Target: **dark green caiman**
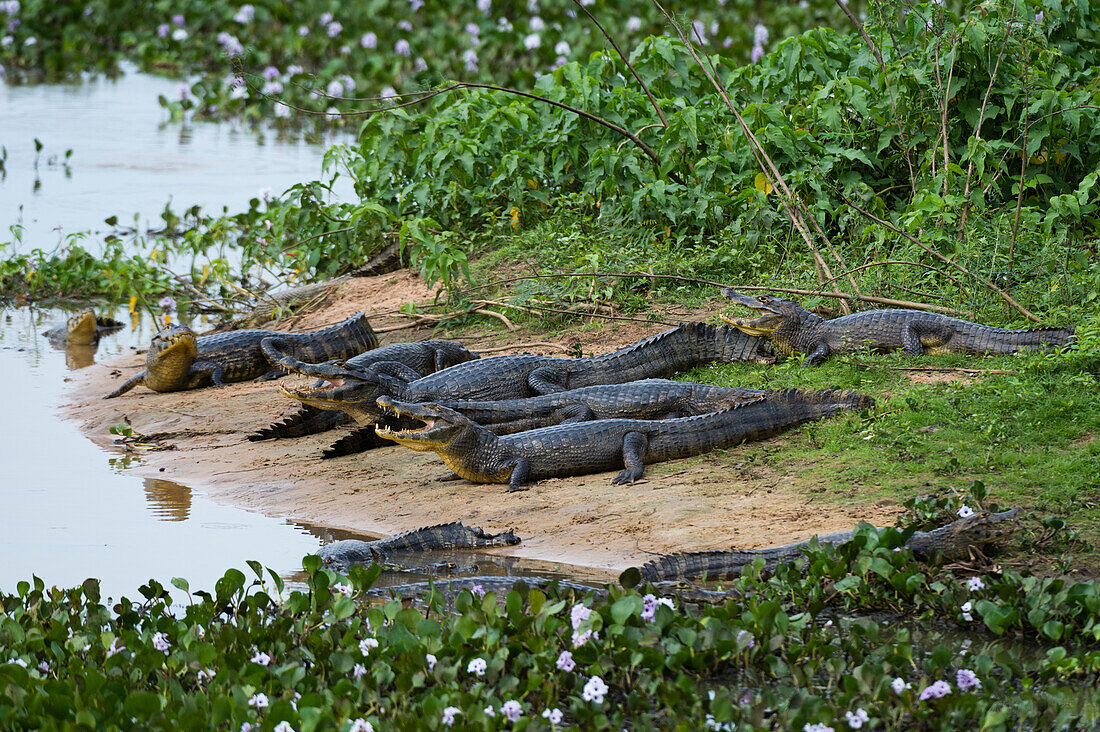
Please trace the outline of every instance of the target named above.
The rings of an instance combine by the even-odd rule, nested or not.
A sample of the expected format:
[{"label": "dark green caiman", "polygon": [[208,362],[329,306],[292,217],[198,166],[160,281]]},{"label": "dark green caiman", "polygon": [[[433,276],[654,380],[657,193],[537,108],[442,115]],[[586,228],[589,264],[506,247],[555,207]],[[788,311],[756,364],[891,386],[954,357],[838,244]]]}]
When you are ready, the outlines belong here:
[{"label": "dark green caiman", "polygon": [[399,417],[418,419],[426,424],[419,429],[395,430],[380,424],[376,429],[379,436],[419,451],[435,451],[458,477],[481,483],[507,483],[510,491],[522,490],[527,483],[546,478],[579,475],[624,468],[613,480],[614,484],[632,483],[642,476],[645,464],[681,458],[774,435],[790,427],[848,410],[870,408],[874,403],[870,397],[846,390],[807,391],[792,389],[771,393],[762,400],[694,417],[664,420],[613,419],[553,426],[499,437],[456,411],[433,403],[409,404],[381,396],[377,405]]},{"label": "dark green caiman", "polygon": [[725,287],[721,293],[738,304],[757,310],[761,315],[755,318],[730,318],[722,316],[723,320],[750,335],[767,337],[778,352],[790,355],[806,353],[804,365],[817,365],[831,355],[869,348],[875,351],[889,351],[901,349],[910,354],[953,352],[975,354],[1009,354],[1024,348],[1062,347],[1071,341],[1075,331],[1068,327],[1048,327],[1019,330],[1002,329],[925,311],[902,309],[885,309],[865,311],[827,320],[804,309],[795,303],[771,295],[747,296]]},{"label": "dark green caiman", "polygon": [[123,327],[123,323],[106,317],[97,317],[93,308],[86,308],[72,315],[64,326],[58,326],[46,331],[42,334],[53,343],[59,345],[95,345],[103,334],[115,331]]},{"label": "dark green caiman", "polygon": [[[758,559],[764,559],[764,570],[773,571],[778,564],[804,558],[803,550],[815,541],[819,544],[840,544],[853,540],[856,531],[845,531],[782,546],[757,550],[723,550],[677,553],[662,556],[639,567],[626,570],[620,578],[624,586],[633,586],[639,583],[691,579],[705,577],[709,580],[733,579],[740,576],[742,568]],[[980,546],[1018,530],[1019,508],[997,513],[979,512],[930,531],[915,531],[905,544],[919,557],[924,558],[938,554],[949,560],[965,558],[971,547]]]},{"label": "dark green caiman", "polygon": [[255,329],[198,335],[185,326],[175,326],[158,332],[153,338],[147,357],[145,370],[127,380],[104,398],[116,397],[141,384],[157,392],[168,392],[243,381],[264,377],[273,378],[283,373],[281,367],[274,367],[262,351],[265,343],[283,353],[305,360],[323,361],[332,359],[349,358],[377,345],[377,337],[363,313],[359,313],[342,322],[313,332],[291,333]]},{"label": "dark green caiman", "polygon": [[[406,381],[412,381],[457,364],[477,359],[479,355],[468,350],[458,342],[441,340],[430,340],[418,342],[390,344],[364,352],[342,363],[329,362],[318,364],[307,363],[265,347],[265,354],[289,372],[321,379],[314,386],[334,386],[342,382],[344,373],[350,371],[358,372],[367,369]],[[338,404],[322,409],[303,399],[304,405],[300,410],[286,419],[248,436],[249,441],[295,437],[320,433],[352,420]]]},{"label": "dark green caiman", "polygon": [[[476,401],[466,400],[437,400],[432,403],[452,409],[496,434],[501,435],[555,425],[614,418],[649,419],[666,419],[705,414],[727,407],[763,400],[767,392],[763,390],[723,387],[659,379],[646,379],[620,384],[591,386],[522,399]],[[377,424],[378,406],[372,402],[369,409],[362,408],[363,401],[354,400],[354,387],[343,392],[338,388],[324,389],[324,397],[312,390],[297,390],[284,387],[283,391],[307,403],[345,411],[362,426]],[[397,425],[386,423],[391,429]]]},{"label": "dark green caiman", "polygon": [[369,542],[358,540],[341,540],[321,547],[317,553],[322,559],[324,565],[332,567],[346,567],[350,565],[386,561],[390,554],[399,551],[414,552],[515,545],[521,541],[512,530],[490,535],[478,527],[467,527],[459,521],[411,530],[391,537]]},{"label": "dark green caiman", "polygon": [[[351,403],[358,404],[356,418],[363,426],[377,423],[383,414],[376,407],[377,397],[384,396],[409,403],[433,401],[522,399],[596,385],[619,384],[642,379],[665,377],[710,362],[752,361],[768,363],[774,359],[766,340],[746,335],[734,328],[696,323],[685,323],[673,329],[604,355],[581,358],[565,358],[525,354],[490,357],[453,366],[420,379],[406,383],[385,374],[377,374],[367,370],[334,370],[329,378],[334,385],[310,390],[282,390],[285,395],[322,408],[349,410]],[[367,427],[340,441],[324,456],[329,457],[356,452],[378,444],[371,429]]]}]

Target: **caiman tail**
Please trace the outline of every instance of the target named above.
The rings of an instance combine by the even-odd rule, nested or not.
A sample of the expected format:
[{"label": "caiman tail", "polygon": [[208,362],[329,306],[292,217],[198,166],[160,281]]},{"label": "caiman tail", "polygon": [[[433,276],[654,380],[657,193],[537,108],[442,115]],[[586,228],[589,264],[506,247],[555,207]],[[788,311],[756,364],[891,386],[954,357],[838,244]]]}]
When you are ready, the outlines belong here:
[{"label": "caiman tail", "polygon": [[340,323],[306,334],[288,333],[266,339],[262,346],[263,353],[275,366],[283,359],[288,357],[315,364],[324,361],[343,359],[376,348],[378,344],[378,338],[365,315],[360,312]]},{"label": "caiman tail", "polygon": [[953,343],[951,351],[963,350],[974,353],[1009,354],[1025,348],[1043,348],[1064,346],[1072,342],[1076,331],[1071,327],[1041,327],[1022,330],[1003,329],[960,320],[956,324],[959,334],[958,345]]},{"label": "caiman tail", "polygon": [[340,411],[321,410],[315,407],[306,405],[293,414],[280,421],[247,436],[248,441],[257,441],[304,436],[323,432],[333,429],[343,421],[347,421],[348,417]]}]

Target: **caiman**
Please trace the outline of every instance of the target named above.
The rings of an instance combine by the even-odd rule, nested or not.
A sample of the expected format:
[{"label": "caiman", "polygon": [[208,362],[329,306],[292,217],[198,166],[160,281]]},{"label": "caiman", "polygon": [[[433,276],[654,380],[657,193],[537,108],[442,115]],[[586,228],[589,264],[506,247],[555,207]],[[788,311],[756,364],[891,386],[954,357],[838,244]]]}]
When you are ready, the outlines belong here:
[{"label": "caiman", "polygon": [[624,468],[611,483],[632,483],[642,476],[646,464],[697,455],[708,451],[770,436],[801,423],[827,417],[846,410],[869,408],[875,404],[870,397],[850,391],[828,390],[814,392],[792,389],[770,393],[765,399],[698,416],[666,420],[613,419],[553,426],[499,437],[454,410],[431,403],[414,404],[397,402],[387,397],[378,398],[378,406],[400,417],[414,418],[425,423],[420,429],[396,430],[380,424],[376,429],[379,436],[419,451],[436,451],[456,476],[480,483],[507,483],[510,491],[522,490],[527,483],[547,478],[573,476]]},{"label": "caiman", "polygon": [[72,315],[64,326],[58,326],[46,331],[42,334],[53,343],[59,345],[95,345],[103,334],[115,331],[123,327],[123,323],[107,317],[97,317],[93,308],[86,308]]},{"label": "caiman", "polygon": [[833,354],[850,352],[866,348],[876,351],[904,350],[908,354],[955,352],[973,354],[1009,354],[1024,348],[1062,347],[1071,341],[1075,331],[1068,327],[1046,327],[1023,330],[1011,330],[988,326],[935,313],[908,309],[885,309],[864,311],[832,319],[825,319],[804,309],[795,303],[771,295],[749,296],[741,294],[730,288],[723,288],[722,294],[739,304],[756,310],[761,316],[754,318],[730,318],[722,315],[723,320],[749,335],[767,337],[778,352],[789,355],[806,353],[804,365],[817,365]]},{"label": "caiman", "polygon": [[[367,351],[347,360],[342,364],[330,362],[315,364],[306,363],[265,346],[265,353],[268,358],[290,372],[321,379],[314,387],[342,383],[342,374],[348,371],[361,371],[367,369],[406,381],[412,381],[454,365],[479,358],[478,354],[470,351],[455,341],[429,340],[417,342],[391,344]],[[307,402],[299,411],[284,420],[247,437],[252,441],[303,436],[323,432],[351,420],[338,404],[323,410]]]},{"label": "caiman", "polygon": [[[389,376],[368,371],[336,370],[332,372],[333,386],[310,390],[282,390],[287,395],[317,407],[346,409],[352,400],[360,405],[356,419],[362,424],[375,424],[382,415],[374,404],[379,396],[388,396],[400,402],[415,403],[431,401],[523,399],[595,385],[618,384],[644,379],[665,377],[710,362],[752,361],[769,363],[774,359],[766,340],[746,335],[734,328],[696,323],[685,323],[673,329],[607,354],[582,358],[566,358],[525,354],[497,356],[457,365],[408,383]],[[351,453],[370,446],[370,439],[360,442],[364,430],[337,444],[326,456]]]},{"label": "caiman", "polygon": [[322,559],[324,566],[345,567],[349,565],[385,561],[391,553],[402,551],[434,551],[450,549],[517,545],[522,540],[511,530],[489,535],[479,527],[467,527],[459,521],[411,530],[391,537],[369,542],[358,540],[341,540],[321,547],[317,553]]},{"label": "caiman", "polygon": [[[723,408],[762,400],[767,392],[763,390],[715,386],[659,379],[646,379],[620,384],[591,386],[522,399],[476,401],[468,400],[434,400],[435,404],[452,409],[496,434],[501,435],[555,425],[614,418],[651,419],[666,419],[705,414]],[[363,426],[377,424],[378,404],[371,403],[367,409],[356,395],[364,390],[361,381],[343,387],[325,388],[321,397],[318,390],[299,390],[283,387],[283,392],[308,404],[343,410]]]},{"label": "caiman", "polygon": [[186,326],[176,326],[162,330],[154,336],[147,357],[145,370],[127,380],[104,398],[116,397],[141,384],[157,392],[168,392],[263,378],[273,378],[282,374],[282,368],[273,365],[264,354],[264,344],[304,360],[320,361],[350,357],[377,346],[377,337],[363,313],[358,313],[343,322],[311,332],[293,333],[254,329],[202,335],[197,335]]},{"label": "caiman", "polygon": [[[709,580],[733,579],[740,576],[742,568],[762,558],[766,570],[773,571],[778,564],[804,559],[803,550],[815,541],[819,544],[842,544],[855,538],[855,530],[815,537],[805,541],[759,550],[721,550],[677,553],[662,556],[639,567],[626,570],[620,578],[624,585],[633,586],[641,582],[681,580],[705,577]],[[970,548],[991,542],[1017,530],[1019,508],[997,513],[979,512],[930,531],[915,531],[905,543],[920,559],[938,554],[947,560],[965,558]]]}]

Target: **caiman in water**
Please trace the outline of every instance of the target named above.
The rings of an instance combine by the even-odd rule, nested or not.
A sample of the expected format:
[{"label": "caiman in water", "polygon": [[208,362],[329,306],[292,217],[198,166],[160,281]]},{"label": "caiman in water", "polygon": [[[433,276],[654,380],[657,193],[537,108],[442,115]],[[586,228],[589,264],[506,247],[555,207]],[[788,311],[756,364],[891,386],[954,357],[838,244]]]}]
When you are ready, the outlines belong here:
[{"label": "caiman in water", "polygon": [[[734,328],[696,323],[685,323],[673,329],[604,355],[581,358],[565,358],[525,354],[490,357],[454,366],[408,383],[366,370],[335,370],[330,377],[334,384],[316,389],[283,389],[283,394],[315,406],[347,410],[351,402],[358,404],[355,419],[364,425],[377,423],[382,415],[375,404],[378,397],[385,396],[407,403],[434,401],[523,399],[595,385],[619,384],[644,379],[664,377],[714,361],[726,363],[741,361],[772,362],[772,353],[765,340],[746,335]],[[353,434],[351,444],[342,440],[327,456],[355,452],[371,445],[372,435],[360,441],[363,431]]]},{"label": "caiman in water", "polygon": [[[777,547],[757,550],[722,550],[676,553],[662,556],[639,567],[626,570],[620,579],[625,586],[633,586],[641,582],[693,579],[705,577],[709,580],[733,579],[741,575],[741,568],[763,558],[765,570],[773,571],[778,564],[804,559],[803,550],[815,542],[819,544],[841,544],[855,539],[856,531],[845,531]],[[998,513],[980,512],[927,532],[915,531],[905,543],[919,558],[926,558],[937,553],[947,560],[955,560],[966,557],[970,549],[993,541],[1017,530],[1019,510],[1014,509]]]},{"label": "caiman in water", "polygon": [[385,561],[391,553],[400,551],[413,552],[515,545],[521,541],[512,530],[490,535],[478,527],[467,527],[459,521],[412,530],[390,537],[369,542],[358,540],[341,540],[321,547],[317,553],[322,559],[324,566],[344,568],[350,565]]},{"label": "caiman in water", "polygon": [[[342,363],[329,362],[317,364],[307,363],[272,349],[264,350],[268,358],[290,372],[321,379],[313,387],[332,386],[343,383],[343,373],[369,370],[373,373],[382,373],[404,381],[412,381],[452,366],[479,358],[478,354],[470,351],[455,341],[429,340],[417,342],[390,344],[364,352]],[[283,420],[248,436],[250,441],[295,437],[319,433],[351,420],[340,403],[328,405],[323,410],[304,399],[305,404],[298,412]]]},{"label": "caiman in water", "polygon": [[804,309],[795,303],[770,295],[748,296],[724,287],[722,294],[739,304],[756,310],[761,316],[754,318],[721,318],[747,334],[767,337],[778,351],[785,354],[807,354],[803,365],[817,365],[831,355],[869,348],[875,351],[903,350],[910,354],[953,352],[975,354],[1009,354],[1024,348],[1041,348],[1067,345],[1075,332],[1069,327],[1048,327],[1019,330],[1002,329],[930,312],[906,309],[885,309],[864,311],[832,319],[825,319]]},{"label": "caiman in water", "polygon": [[97,317],[93,308],[86,308],[72,315],[64,326],[58,326],[44,332],[44,336],[56,345],[95,345],[103,334],[115,331],[123,327],[123,323],[107,317]]},{"label": "caiman in water", "polygon": [[419,451],[435,451],[458,477],[481,483],[507,483],[510,491],[522,490],[527,483],[547,478],[573,476],[624,468],[613,480],[614,484],[632,483],[642,476],[646,464],[687,457],[773,435],[801,423],[826,417],[848,410],[870,408],[874,403],[871,398],[854,392],[833,390],[807,391],[792,389],[769,393],[763,400],[731,407],[701,416],[664,420],[613,419],[553,426],[499,437],[454,410],[433,403],[409,404],[381,396],[377,405],[399,417],[412,418],[426,423],[420,429],[396,430],[380,424],[376,429],[379,436]]},{"label": "caiman in water", "polygon": [[282,374],[282,368],[273,366],[264,352],[264,347],[304,360],[320,361],[349,358],[377,345],[377,337],[363,313],[359,313],[342,322],[313,332],[293,333],[254,329],[211,334],[197,335],[186,326],[176,326],[162,330],[154,336],[146,360],[146,368],[110,393],[105,398],[116,397],[141,384],[161,393],[243,381],[264,377],[272,378]]}]

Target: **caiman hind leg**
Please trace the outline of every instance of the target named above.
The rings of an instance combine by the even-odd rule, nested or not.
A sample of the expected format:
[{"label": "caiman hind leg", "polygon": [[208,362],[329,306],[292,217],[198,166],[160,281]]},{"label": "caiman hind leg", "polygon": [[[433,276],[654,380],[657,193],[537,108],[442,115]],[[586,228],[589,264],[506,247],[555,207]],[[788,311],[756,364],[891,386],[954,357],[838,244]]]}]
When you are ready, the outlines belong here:
[{"label": "caiman hind leg", "polygon": [[648,439],[646,435],[640,432],[629,432],[624,436],[622,450],[625,469],[612,480],[613,484],[620,485],[626,483],[632,483],[641,478],[644,472],[644,466],[643,457],[648,446]]},{"label": "caiman hind leg", "polygon": [[517,458],[511,464],[511,472],[509,478],[509,486],[507,492],[515,492],[527,490],[527,485],[529,481],[530,469],[530,465],[528,460],[524,458]]},{"label": "caiman hind leg", "polygon": [[570,404],[558,408],[553,411],[551,417],[551,424],[566,424],[577,423],[595,420],[596,416],[592,409],[586,405],[578,404]]},{"label": "caiman hind leg", "polygon": [[536,394],[545,394],[562,392],[566,390],[565,382],[566,376],[561,370],[553,367],[544,366],[534,369],[528,376],[528,387]]},{"label": "caiman hind leg", "polygon": [[901,335],[902,348],[905,353],[912,355],[943,352],[954,334],[954,330],[950,326],[918,321],[906,323],[902,328]]}]

